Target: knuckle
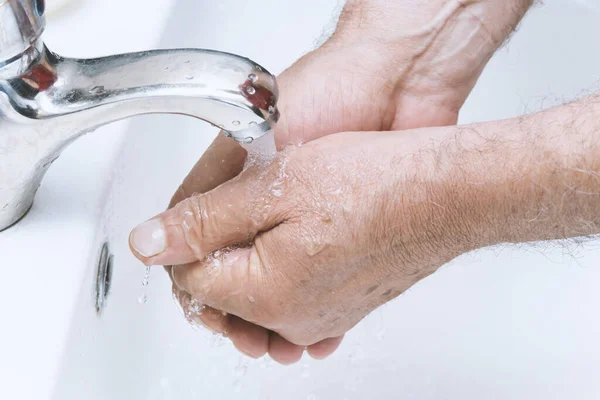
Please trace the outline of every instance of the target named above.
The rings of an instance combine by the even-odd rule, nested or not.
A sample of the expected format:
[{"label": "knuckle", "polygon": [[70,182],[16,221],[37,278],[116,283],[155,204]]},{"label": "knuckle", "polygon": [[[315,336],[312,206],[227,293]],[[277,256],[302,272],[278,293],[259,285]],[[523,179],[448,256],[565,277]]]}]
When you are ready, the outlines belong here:
[{"label": "knuckle", "polygon": [[188,287],[188,282],[187,275],[188,277],[188,272],[184,267],[180,266],[173,266],[172,271],[172,277],[173,281],[178,288],[187,292],[189,292]]},{"label": "knuckle", "polygon": [[174,266],[172,273],[174,283],[181,289],[192,295],[196,295],[202,292],[203,273],[202,268],[197,262],[192,264]]},{"label": "knuckle", "polygon": [[209,237],[211,223],[211,215],[209,199],[207,195],[196,195],[181,202],[178,206],[178,210],[185,239],[187,244],[198,258],[201,259],[206,256],[209,249],[207,249],[206,242]]},{"label": "knuckle", "polygon": [[311,345],[317,342],[311,336],[304,332],[298,331],[294,331],[285,335],[285,339],[294,344],[300,346],[306,347]]},{"label": "knuckle", "polygon": [[229,316],[218,310],[211,307],[205,307],[199,317],[202,324],[208,329],[214,333],[224,333],[228,330],[229,320]]},{"label": "knuckle", "polygon": [[174,195],[173,195],[169,204],[169,208],[171,208],[175,206],[182,201],[190,197],[185,188],[183,184],[181,184],[176,191]]}]

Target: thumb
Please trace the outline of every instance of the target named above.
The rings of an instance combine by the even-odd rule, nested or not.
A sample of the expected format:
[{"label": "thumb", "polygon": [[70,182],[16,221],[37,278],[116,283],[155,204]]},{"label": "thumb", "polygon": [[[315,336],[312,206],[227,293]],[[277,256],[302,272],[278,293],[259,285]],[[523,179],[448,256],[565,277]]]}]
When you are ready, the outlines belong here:
[{"label": "thumb", "polygon": [[258,232],[269,230],[280,222],[276,209],[272,204],[277,197],[271,195],[271,186],[265,183],[274,181],[274,169],[272,164],[264,169],[257,167],[246,170],[241,175],[205,194],[193,196],[180,202],[177,206],[162,213],[136,227],[130,234],[129,242],[133,254],[147,265],[180,265],[203,259],[215,251],[230,246],[251,242]]}]

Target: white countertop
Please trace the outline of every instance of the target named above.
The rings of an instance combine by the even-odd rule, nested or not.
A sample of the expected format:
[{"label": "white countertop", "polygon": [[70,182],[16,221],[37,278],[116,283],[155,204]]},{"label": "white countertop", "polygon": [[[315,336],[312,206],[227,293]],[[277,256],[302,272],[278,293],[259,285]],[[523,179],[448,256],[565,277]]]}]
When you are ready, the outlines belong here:
[{"label": "white countertop", "polygon": [[[1,397],[7,399],[45,399],[50,398],[61,358],[65,347],[73,311],[80,295],[83,277],[90,264],[96,262],[95,236],[114,162],[118,154],[128,122],[120,122],[100,129],[71,145],[50,169],[39,190],[33,207],[27,216],[16,226],[0,234],[0,256],[3,272],[0,282],[0,314],[2,318],[2,328],[0,332],[0,383],[2,387]],[[90,57],[149,49],[157,45],[175,0],[114,0],[92,1],[74,0],[66,7],[48,16],[45,42],[51,50],[65,56]]]}]

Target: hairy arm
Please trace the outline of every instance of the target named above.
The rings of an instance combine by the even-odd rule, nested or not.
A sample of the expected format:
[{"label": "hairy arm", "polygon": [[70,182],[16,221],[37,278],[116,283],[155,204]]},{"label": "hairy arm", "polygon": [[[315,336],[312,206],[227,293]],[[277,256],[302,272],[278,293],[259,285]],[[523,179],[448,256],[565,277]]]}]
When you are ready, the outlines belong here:
[{"label": "hairy arm", "polygon": [[[364,131],[331,135],[281,153],[274,162],[265,167],[250,167],[237,178],[206,194],[192,197],[156,218],[131,237],[132,248],[145,264],[176,264],[171,273],[178,290],[213,307],[275,332],[295,345],[308,346],[330,339],[337,346],[340,337],[375,308],[394,298],[454,258],[466,252],[491,245],[589,236],[600,233],[600,94],[521,118],[455,127],[424,128],[417,131],[372,132],[368,147],[363,142]],[[237,329],[221,314],[216,314],[231,335],[248,335],[248,329]],[[160,251],[143,254],[137,249],[158,248],[147,244],[160,237]],[[246,246],[212,252],[251,240]],[[263,351],[266,331],[261,331]],[[147,229],[160,229],[158,236]]]},{"label": "hairy arm", "polygon": [[594,95],[575,102],[521,118],[457,127],[445,132],[429,146],[437,162],[429,164],[428,177],[423,180],[433,187],[437,187],[452,211],[445,214],[451,226],[460,227],[459,236],[471,242],[465,248],[476,248],[506,242],[512,243],[570,238],[600,234],[600,95]]}]

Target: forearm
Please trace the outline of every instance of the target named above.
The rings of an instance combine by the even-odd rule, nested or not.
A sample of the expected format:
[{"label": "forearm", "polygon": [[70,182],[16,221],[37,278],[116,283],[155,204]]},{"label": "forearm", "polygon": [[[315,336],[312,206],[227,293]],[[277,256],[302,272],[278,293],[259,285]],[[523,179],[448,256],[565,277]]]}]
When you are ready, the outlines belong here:
[{"label": "forearm", "polygon": [[441,141],[438,150],[446,166],[447,194],[457,197],[452,202],[462,202],[462,219],[467,223],[456,221],[466,227],[465,237],[471,239],[475,247],[505,242],[521,242],[569,238],[600,234],[600,94],[576,102],[517,119],[456,128],[454,136]]},{"label": "forearm", "polygon": [[456,19],[462,17],[473,17],[480,23],[497,46],[511,33],[535,0],[432,0],[428,1],[414,0],[399,0],[395,1],[381,0],[348,0],[342,12],[338,26],[339,31],[349,28],[357,29],[368,35],[391,43],[405,40],[416,34],[435,29],[443,29],[442,23],[457,22]]}]

